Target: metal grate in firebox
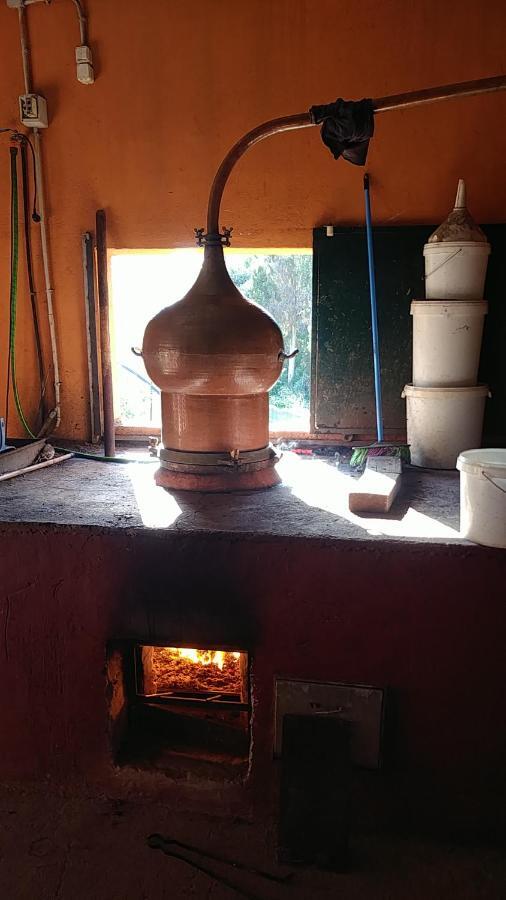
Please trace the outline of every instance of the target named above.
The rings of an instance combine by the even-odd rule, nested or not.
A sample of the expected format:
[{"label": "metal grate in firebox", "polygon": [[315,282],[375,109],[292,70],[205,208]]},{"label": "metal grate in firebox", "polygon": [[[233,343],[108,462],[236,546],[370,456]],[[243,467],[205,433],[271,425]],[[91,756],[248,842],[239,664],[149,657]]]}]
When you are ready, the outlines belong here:
[{"label": "metal grate in firebox", "polygon": [[189,648],[177,646],[137,644],[134,651],[135,677],[137,697],[159,707],[196,707],[219,708],[245,712],[249,712],[248,657],[247,651],[229,648],[215,649]]}]

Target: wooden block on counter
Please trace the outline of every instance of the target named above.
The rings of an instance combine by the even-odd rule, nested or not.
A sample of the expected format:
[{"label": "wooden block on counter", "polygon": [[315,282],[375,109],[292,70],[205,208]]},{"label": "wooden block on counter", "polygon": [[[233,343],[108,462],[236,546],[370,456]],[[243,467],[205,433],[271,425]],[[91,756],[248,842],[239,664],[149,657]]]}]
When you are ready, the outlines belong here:
[{"label": "wooden block on counter", "polygon": [[401,482],[402,468],[401,460],[396,457],[379,456],[368,458],[365,471],[357,483],[356,488],[349,493],[349,507],[351,513],[388,513],[399,490]]}]

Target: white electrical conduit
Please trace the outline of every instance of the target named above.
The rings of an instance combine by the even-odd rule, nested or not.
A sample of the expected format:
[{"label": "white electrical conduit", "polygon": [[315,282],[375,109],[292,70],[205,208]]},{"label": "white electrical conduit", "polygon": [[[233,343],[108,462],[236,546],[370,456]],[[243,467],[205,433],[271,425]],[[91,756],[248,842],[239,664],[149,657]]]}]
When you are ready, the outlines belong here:
[{"label": "white electrical conduit", "polygon": [[[45,197],[41,150],[41,136],[38,128],[33,128],[34,144],[35,170],[37,186],[37,196],[38,210],[40,217],[40,236],[44,275],[53,369],[55,408],[49,413],[49,418],[54,420],[54,429],[58,428],[61,420],[60,403],[60,382],[55,321],[53,307],[53,294],[45,204]],[[25,93],[31,93],[30,53],[28,44],[25,13],[25,4],[19,7],[19,23]]]},{"label": "white electrical conduit", "polygon": [[34,137],[35,165],[37,184],[38,211],[40,218],[40,236],[43,264],[49,328],[53,368],[55,407],[48,416],[55,419],[54,428],[58,428],[61,419],[60,402],[60,382],[56,330],[53,307],[53,294],[45,206],[45,197],[41,151],[41,136],[39,128],[33,128]]},{"label": "white electrical conduit", "polygon": [[[80,34],[80,39],[81,45],[87,45],[87,20],[82,5],[81,0],[72,0],[76,8],[79,22]],[[49,0],[24,0],[19,9],[37,3],[43,2],[47,4]]]},{"label": "white electrical conduit", "polygon": [[26,24],[25,8],[26,0],[18,9],[20,37],[22,58],[23,69],[24,85],[26,94],[32,93],[31,84],[30,57],[30,53],[28,43]]}]

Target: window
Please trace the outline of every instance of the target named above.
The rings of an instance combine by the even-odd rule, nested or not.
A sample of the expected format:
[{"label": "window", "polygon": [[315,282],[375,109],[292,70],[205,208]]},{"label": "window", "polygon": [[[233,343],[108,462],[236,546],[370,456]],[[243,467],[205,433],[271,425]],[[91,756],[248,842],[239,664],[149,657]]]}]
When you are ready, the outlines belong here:
[{"label": "window", "polygon": [[[141,359],[133,354],[131,348],[140,346],[146,324],[160,309],[181,299],[195,281],[202,262],[202,251],[197,249],[180,250],[111,252],[112,340],[115,363],[115,411],[117,424],[133,429],[160,428],[160,401],[158,388],[150,382]],[[231,250],[227,252],[227,264],[231,277],[244,296],[260,305],[274,317],[282,330],[286,349],[299,348],[298,356],[284,365],[282,375],[270,394],[270,422],[272,431],[309,432],[311,358],[312,253],[306,250],[240,251]]]}]

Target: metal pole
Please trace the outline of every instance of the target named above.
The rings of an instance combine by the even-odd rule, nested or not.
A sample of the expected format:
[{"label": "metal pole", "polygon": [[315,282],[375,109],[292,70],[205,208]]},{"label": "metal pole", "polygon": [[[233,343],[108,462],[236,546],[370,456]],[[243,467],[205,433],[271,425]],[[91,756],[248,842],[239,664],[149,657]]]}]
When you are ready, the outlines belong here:
[{"label": "metal pole", "polygon": [[93,236],[89,231],[83,235],[82,242],[84,290],[89,380],[90,418],[91,441],[94,445],[99,442],[102,432],[99,387],[100,378],[99,374],[95,288],[95,265]]},{"label": "metal pole", "polygon": [[96,218],[97,268],[100,329],[100,341],[102,380],[103,417],[104,427],[104,452],[106,457],[115,457],[115,437],[113,395],[113,387],[110,340],[107,250],[106,231],[106,216],[104,210],[97,210]]},{"label": "metal pole", "polygon": [[384,436],[382,405],[382,392],[380,350],[376,291],[375,269],[371,211],[369,185],[369,177],[367,173],[364,177],[364,186],[367,242],[369,277],[372,335],[375,399],[377,434],[377,442],[383,442]]}]

